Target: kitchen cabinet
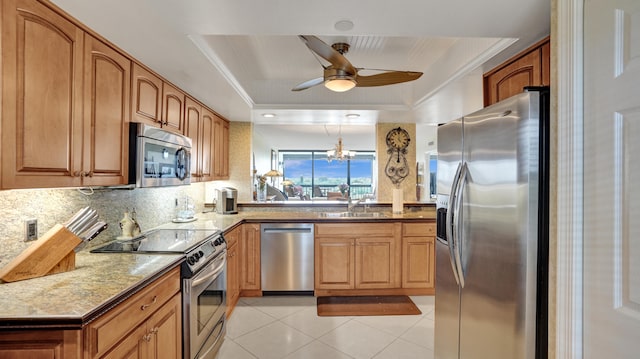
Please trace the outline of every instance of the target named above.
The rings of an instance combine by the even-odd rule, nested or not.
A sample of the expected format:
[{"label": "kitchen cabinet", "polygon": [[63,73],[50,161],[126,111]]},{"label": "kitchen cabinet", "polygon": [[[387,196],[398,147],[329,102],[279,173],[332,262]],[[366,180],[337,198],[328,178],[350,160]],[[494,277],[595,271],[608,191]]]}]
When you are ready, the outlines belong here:
[{"label": "kitchen cabinet", "polygon": [[178,133],[183,134],[184,130],[184,118],[185,102],[186,96],[184,92],[168,83],[163,82],[162,99],[162,109],[161,126],[166,129]]},{"label": "kitchen cabinet", "polygon": [[435,234],[436,232],[435,223],[403,223],[402,228],[403,233],[402,242],[402,288],[428,288],[434,290],[435,286]]},{"label": "kitchen cabinet", "polygon": [[131,121],[145,123],[154,126],[161,127],[162,123],[162,102],[163,80],[139,64],[134,62],[132,72],[132,92]]},{"label": "kitchen cabinet", "polygon": [[176,294],[171,300],[164,305],[144,323],[136,328],[110,351],[99,358],[111,358],[115,359],[126,358],[179,358],[182,354],[181,338],[174,334],[181,333],[180,329],[182,325],[181,320],[181,294]]},{"label": "kitchen cabinet", "polygon": [[238,301],[240,293],[240,273],[238,244],[242,235],[242,227],[237,227],[224,234],[227,244],[227,310],[226,314],[229,318]]},{"label": "kitchen cabinet", "polygon": [[241,256],[240,261],[241,271],[241,282],[240,284],[241,294],[245,296],[261,296],[261,279],[260,246],[260,223],[245,223],[242,227],[242,239],[240,243],[240,250]]},{"label": "kitchen cabinet", "polygon": [[229,122],[214,114],[214,149],[213,153],[214,179],[217,180],[222,180],[229,179]]},{"label": "kitchen cabinet", "polygon": [[7,359],[22,359],[26,358],[35,359],[57,359],[82,358],[82,330],[40,330],[38,331],[16,332],[3,332],[0,336],[0,358]]},{"label": "kitchen cabinet", "polygon": [[2,188],[61,187],[91,185],[117,185],[126,183],[128,167],[124,151],[128,145],[123,135],[129,116],[130,63],[128,59],[105,44],[84,33],[82,29],[39,2],[26,0],[7,0],[2,2],[2,174]]},{"label": "kitchen cabinet", "polygon": [[115,358],[132,357],[147,358],[166,357],[177,358],[182,356],[182,321],[179,266],[168,273],[91,323],[85,330],[85,339],[88,346],[87,350],[91,358]]},{"label": "kitchen cabinet", "polygon": [[213,128],[214,116],[212,112],[190,97],[186,97],[186,118],[185,135],[192,139],[191,160],[191,171],[192,181],[208,181],[213,180],[212,168],[213,132]]},{"label": "kitchen cabinet", "polygon": [[184,125],[185,102],[186,94],[182,91],[164,80],[138,63],[134,63],[132,73],[132,99],[131,113],[132,122],[139,122],[154,126],[163,128],[176,133],[183,134],[184,130]]},{"label": "kitchen cabinet", "polygon": [[496,68],[484,74],[484,105],[488,106],[514,95],[522,92],[525,86],[550,86],[550,39],[547,37]]},{"label": "kitchen cabinet", "polygon": [[316,227],[315,250],[315,290],[363,289],[385,289],[400,288],[401,280],[400,254],[401,248],[400,232],[397,228],[400,223],[318,223]]}]

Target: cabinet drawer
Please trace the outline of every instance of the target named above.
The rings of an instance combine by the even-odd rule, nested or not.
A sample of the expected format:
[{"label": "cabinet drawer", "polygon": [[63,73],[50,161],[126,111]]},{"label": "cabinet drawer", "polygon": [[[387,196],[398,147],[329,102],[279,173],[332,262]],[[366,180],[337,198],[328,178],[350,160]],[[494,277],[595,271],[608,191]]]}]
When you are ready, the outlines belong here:
[{"label": "cabinet drawer", "polygon": [[393,223],[322,223],[315,226],[317,236],[335,236],[356,237],[360,237],[372,235],[380,237],[387,236],[394,236],[394,227]]},{"label": "cabinet drawer", "polygon": [[88,332],[91,358],[97,355],[102,355],[123,338],[132,330],[149,317],[166,302],[180,291],[180,268],[176,267],[164,276],[152,283],[105,314],[89,325]]},{"label": "cabinet drawer", "polygon": [[403,223],[403,236],[436,236],[436,227],[435,223]]}]

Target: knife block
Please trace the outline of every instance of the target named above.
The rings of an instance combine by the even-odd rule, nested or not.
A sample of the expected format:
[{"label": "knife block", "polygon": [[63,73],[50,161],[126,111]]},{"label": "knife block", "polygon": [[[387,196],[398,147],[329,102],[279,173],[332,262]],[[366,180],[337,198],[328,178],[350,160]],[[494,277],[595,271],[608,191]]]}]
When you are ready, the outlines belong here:
[{"label": "knife block", "polygon": [[75,253],[74,249],[83,241],[61,224],[57,224],[46,233],[0,270],[0,280],[7,282],[11,282],[39,277],[52,274],[70,271],[75,269]]}]

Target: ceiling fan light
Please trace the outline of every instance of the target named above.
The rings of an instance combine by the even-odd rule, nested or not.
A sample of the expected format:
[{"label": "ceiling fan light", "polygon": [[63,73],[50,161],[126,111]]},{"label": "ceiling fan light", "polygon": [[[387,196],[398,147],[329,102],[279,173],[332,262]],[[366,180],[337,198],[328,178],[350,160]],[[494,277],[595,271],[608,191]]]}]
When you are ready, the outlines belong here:
[{"label": "ceiling fan light", "polygon": [[335,92],[344,92],[349,90],[355,87],[356,83],[353,79],[346,77],[347,78],[342,78],[328,79],[324,84],[326,88]]}]

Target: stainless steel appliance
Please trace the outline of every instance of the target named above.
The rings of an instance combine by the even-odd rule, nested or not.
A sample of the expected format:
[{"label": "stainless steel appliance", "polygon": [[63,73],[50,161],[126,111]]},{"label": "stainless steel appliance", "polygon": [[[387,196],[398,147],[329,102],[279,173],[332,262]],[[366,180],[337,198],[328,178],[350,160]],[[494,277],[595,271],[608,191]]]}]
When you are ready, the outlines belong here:
[{"label": "stainless steel appliance", "polygon": [[187,185],[191,182],[190,170],[192,142],[190,138],[159,128],[139,123],[131,123],[129,137],[129,183],[134,184],[138,187],[149,187]]},{"label": "stainless steel appliance", "polygon": [[223,187],[225,188],[216,189],[216,212],[220,214],[237,214],[237,189],[230,187]]},{"label": "stainless steel appliance", "polygon": [[261,225],[261,284],[263,292],[312,292],[314,288],[314,225],[310,223],[266,223]]},{"label": "stainless steel appliance", "polygon": [[214,358],[224,339],[226,331],[225,323],[226,301],[226,243],[220,230],[170,229],[158,229],[146,233],[139,237],[129,240],[112,242],[91,251],[101,253],[120,253],[124,252],[161,254],[174,253],[182,253],[186,256],[181,269],[182,282],[183,320],[183,357],[191,359],[200,358]]},{"label": "stainless steel appliance", "polygon": [[523,93],[439,127],[438,132],[436,277],[435,312],[435,359],[474,359],[497,358],[522,359],[545,359],[547,355],[548,235],[548,187],[549,111],[548,88],[530,88]]}]

